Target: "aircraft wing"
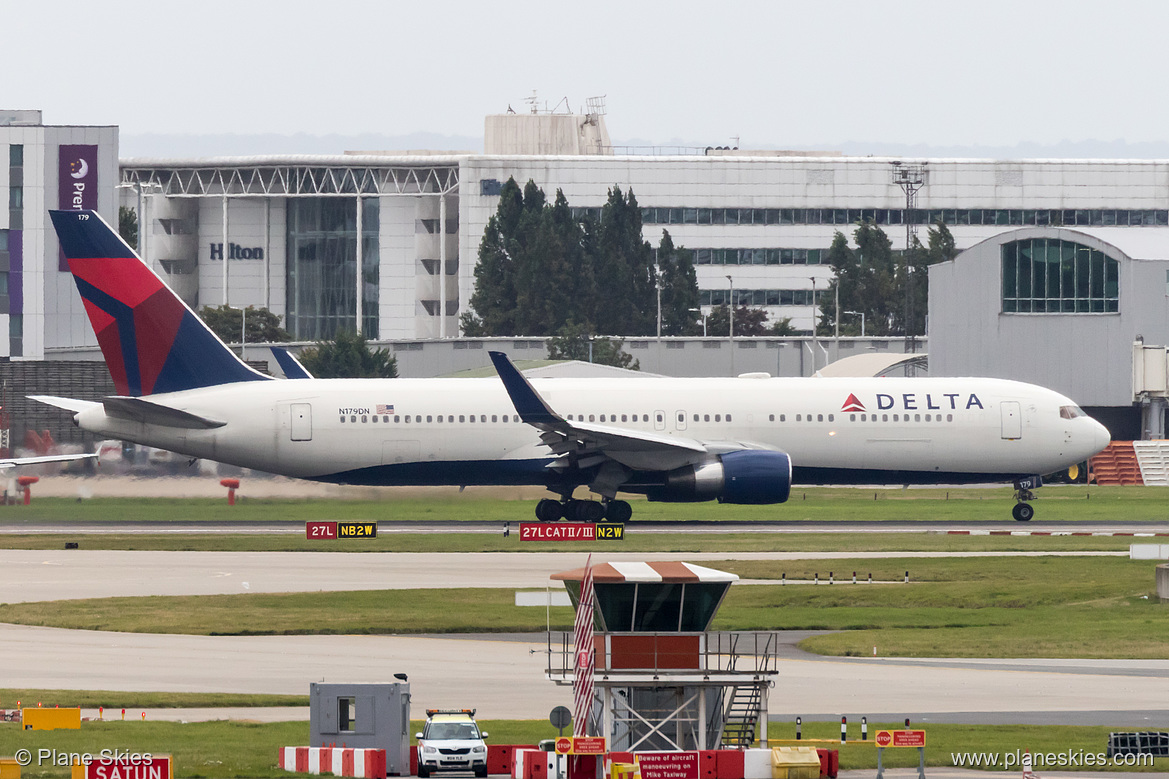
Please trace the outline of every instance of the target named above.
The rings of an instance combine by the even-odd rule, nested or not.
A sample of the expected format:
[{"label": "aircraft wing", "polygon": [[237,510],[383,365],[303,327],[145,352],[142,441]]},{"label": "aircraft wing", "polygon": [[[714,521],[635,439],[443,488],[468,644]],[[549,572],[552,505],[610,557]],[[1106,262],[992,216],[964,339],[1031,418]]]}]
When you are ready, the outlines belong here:
[{"label": "aircraft wing", "polygon": [[705,442],[690,438],[645,431],[568,420],[552,409],[531,384],[502,352],[488,352],[522,421],[541,430],[541,440],[558,458],[550,467],[559,471],[571,467],[586,468],[612,461],[636,470],[666,471],[699,462],[714,454],[745,449],[773,449],[760,444],[733,441]]},{"label": "aircraft wing", "polygon": [[82,454],[48,455],[19,458],[6,458],[0,459],[0,471],[6,470],[23,465],[30,465],[48,463],[66,462],[87,459],[96,459],[99,453],[86,453]]}]

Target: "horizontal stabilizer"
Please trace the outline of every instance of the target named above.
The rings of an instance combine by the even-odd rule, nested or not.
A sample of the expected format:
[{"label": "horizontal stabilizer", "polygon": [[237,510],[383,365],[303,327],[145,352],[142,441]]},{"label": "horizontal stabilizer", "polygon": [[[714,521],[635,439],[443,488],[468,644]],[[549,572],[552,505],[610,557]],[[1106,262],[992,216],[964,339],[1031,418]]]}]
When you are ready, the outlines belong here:
[{"label": "horizontal stabilizer", "polygon": [[48,405],[76,413],[101,405],[97,402],[53,396],[39,395],[29,395],[29,399]]},{"label": "horizontal stabilizer", "polygon": [[80,453],[79,454],[51,455],[0,459],[0,470],[5,470],[24,465],[30,465],[52,463],[68,462],[87,459],[94,459],[98,458],[98,453]]},{"label": "horizontal stabilizer", "polygon": [[102,402],[107,415],[137,422],[175,428],[196,429],[211,429],[225,426],[225,422],[204,417],[136,397],[113,396],[104,398]]}]

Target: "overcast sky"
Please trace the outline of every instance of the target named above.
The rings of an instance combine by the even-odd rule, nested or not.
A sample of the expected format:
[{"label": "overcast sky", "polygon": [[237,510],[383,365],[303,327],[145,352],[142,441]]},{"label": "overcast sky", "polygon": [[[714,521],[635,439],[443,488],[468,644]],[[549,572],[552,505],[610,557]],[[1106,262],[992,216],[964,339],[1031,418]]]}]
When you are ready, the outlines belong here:
[{"label": "overcast sky", "polygon": [[422,131],[479,138],[486,114],[522,109],[534,89],[549,107],[566,97],[575,110],[590,96],[606,95],[608,128],[613,139],[728,145],[736,135],[743,147],[837,148],[848,141],[991,146],[1088,140],[1163,141],[1169,124],[1169,101],[1165,96],[1169,1],[1026,0],[841,2],[776,0],[755,2],[531,1],[229,0],[170,1],[148,0],[0,0],[5,38],[0,108],[40,108],[49,124],[117,124],[124,134],[162,133],[407,134]]}]

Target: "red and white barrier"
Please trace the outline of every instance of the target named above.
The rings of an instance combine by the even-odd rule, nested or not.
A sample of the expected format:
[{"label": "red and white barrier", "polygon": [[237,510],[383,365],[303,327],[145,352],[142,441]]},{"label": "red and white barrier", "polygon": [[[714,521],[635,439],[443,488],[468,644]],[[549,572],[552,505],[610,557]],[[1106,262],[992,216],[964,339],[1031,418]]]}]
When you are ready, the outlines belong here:
[{"label": "red and white barrier", "polygon": [[314,774],[330,774],[343,777],[359,777],[363,779],[386,779],[386,754],[384,749],[291,747],[280,747],[279,752],[279,765],[283,770]]},{"label": "red and white barrier", "polygon": [[1158,537],[1169,536],[1169,533],[1159,532],[1124,532],[1102,531],[1035,531],[1013,530],[949,530],[944,533],[950,535],[995,536],[1042,536],[1065,537]]}]

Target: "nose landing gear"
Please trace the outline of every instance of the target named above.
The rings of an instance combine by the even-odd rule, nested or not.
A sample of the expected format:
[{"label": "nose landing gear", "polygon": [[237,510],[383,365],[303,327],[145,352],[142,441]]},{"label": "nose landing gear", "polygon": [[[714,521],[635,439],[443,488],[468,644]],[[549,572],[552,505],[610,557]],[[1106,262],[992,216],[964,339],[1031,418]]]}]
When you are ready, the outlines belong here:
[{"label": "nose landing gear", "polygon": [[1031,520],[1034,514],[1034,509],[1029,503],[1023,502],[1019,502],[1014,507],[1012,511],[1013,518],[1017,521],[1025,522]]},{"label": "nose landing gear", "polygon": [[1033,507],[1026,501],[1034,501],[1036,497],[1033,491],[1042,485],[1042,478],[1038,475],[1018,479],[1014,483],[1016,504],[1012,511],[1013,518],[1017,521],[1023,522],[1030,521],[1033,517],[1035,512]]}]

